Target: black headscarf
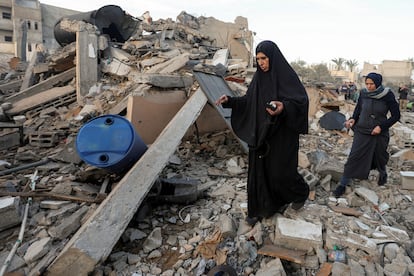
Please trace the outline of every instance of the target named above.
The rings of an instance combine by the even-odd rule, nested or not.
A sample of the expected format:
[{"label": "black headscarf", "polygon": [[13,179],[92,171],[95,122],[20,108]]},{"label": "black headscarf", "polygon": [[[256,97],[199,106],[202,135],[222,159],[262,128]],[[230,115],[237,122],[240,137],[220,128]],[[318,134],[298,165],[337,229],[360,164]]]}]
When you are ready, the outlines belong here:
[{"label": "black headscarf", "polygon": [[374,83],[376,87],[377,88],[382,85],[382,75],[374,72],[369,73],[366,77],[366,79],[371,79]]},{"label": "black headscarf", "polygon": [[[241,101],[234,106],[232,110],[232,127],[235,133],[250,146],[259,146],[262,141],[262,137],[274,132],[279,124],[285,124],[295,132],[304,134],[308,132],[308,113],[309,105],[307,93],[296,73],[287,61],[275,43],[271,41],[263,41],[256,46],[256,56],[260,51],[269,58],[269,71],[265,72],[258,66],[257,70],[247,91],[245,97],[245,101]],[[282,101],[284,105],[283,113],[275,117],[281,117],[272,119],[265,109],[265,103],[274,100]]]}]

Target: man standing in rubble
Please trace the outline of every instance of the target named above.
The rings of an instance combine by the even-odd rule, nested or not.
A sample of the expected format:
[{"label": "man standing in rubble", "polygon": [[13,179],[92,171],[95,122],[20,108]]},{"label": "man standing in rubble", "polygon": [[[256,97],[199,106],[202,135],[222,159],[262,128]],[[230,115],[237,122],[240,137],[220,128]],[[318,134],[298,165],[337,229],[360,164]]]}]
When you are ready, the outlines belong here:
[{"label": "man standing in rubble", "polygon": [[407,110],[408,98],[408,91],[409,91],[407,86],[405,85],[400,85],[398,89],[399,97],[399,103],[400,111],[405,111]]},{"label": "man standing in rubble", "polygon": [[216,102],[217,105],[221,104],[224,108],[232,108],[231,123],[235,134],[249,145],[249,162],[247,186],[248,204],[248,216],[246,220],[248,224],[253,225],[262,218],[268,218],[278,212],[283,212],[289,205],[296,210],[302,208],[309,194],[309,186],[297,171],[298,163],[299,135],[308,133],[308,115],[309,103],[307,93],[296,73],[289,64],[275,43],[270,41],[263,41],[256,47],[256,59],[258,67],[246,94],[241,97],[231,97],[223,94]]}]

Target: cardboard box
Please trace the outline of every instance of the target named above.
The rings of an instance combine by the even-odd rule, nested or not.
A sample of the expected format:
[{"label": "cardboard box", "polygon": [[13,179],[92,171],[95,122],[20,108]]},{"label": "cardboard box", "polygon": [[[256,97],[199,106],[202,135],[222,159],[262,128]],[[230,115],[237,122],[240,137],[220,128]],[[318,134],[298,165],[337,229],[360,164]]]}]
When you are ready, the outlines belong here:
[{"label": "cardboard box", "polygon": [[414,190],[414,171],[400,171],[402,187],[404,189],[410,190]]}]

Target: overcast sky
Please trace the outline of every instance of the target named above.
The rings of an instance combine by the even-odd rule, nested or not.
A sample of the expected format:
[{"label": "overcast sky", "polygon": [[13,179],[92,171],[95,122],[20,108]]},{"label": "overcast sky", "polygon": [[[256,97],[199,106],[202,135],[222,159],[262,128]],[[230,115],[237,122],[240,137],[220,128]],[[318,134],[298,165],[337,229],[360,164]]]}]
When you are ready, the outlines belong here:
[{"label": "overcast sky", "polygon": [[92,11],[109,4],[117,5],[130,14],[137,17],[149,10],[153,20],[171,18],[175,21],[181,10],[197,17],[201,16],[212,17],[225,22],[233,22],[237,16],[243,16],[248,19],[249,29],[255,33],[255,43],[268,39],[276,42],[281,50],[289,61],[304,60],[307,64],[324,63],[331,63],[331,59],[342,58],[349,60],[357,60],[361,69],[364,62],[380,63],[384,60],[406,60],[414,57],[414,0],[265,0],[261,1],[251,0],[222,0],[218,1],[180,0],[150,0],[146,1],[128,0],[109,1],[105,0],[40,0],[41,3],[82,11]]}]

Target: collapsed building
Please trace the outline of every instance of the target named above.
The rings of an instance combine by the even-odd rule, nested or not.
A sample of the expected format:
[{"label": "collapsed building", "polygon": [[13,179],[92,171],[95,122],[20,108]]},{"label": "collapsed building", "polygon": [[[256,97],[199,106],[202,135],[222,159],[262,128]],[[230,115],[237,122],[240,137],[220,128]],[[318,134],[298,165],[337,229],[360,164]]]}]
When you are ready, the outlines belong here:
[{"label": "collapsed building", "polygon": [[[231,113],[212,104],[219,94],[243,95],[254,71],[253,38],[246,18],[237,17],[234,23],[223,22],[211,17],[195,17],[185,12],[179,14],[176,21],[171,19],[152,21],[148,14],[135,18],[127,14],[118,6],[110,5],[88,13],[76,14],[60,19],[55,26],[55,33],[61,48],[50,54],[40,46],[27,65],[17,60],[10,61],[16,70],[25,73],[2,82],[1,132],[0,215],[0,259],[4,272],[19,272],[25,275],[87,275],[92,272],[108,275],[112,272],[121,275],[200,275],[220,270],[241,275],[284,275],[288,272],[325,275],[345,273],[390,274],[406,275],[414,272],[412,236],[414,232],[412,206],[414,169],[412,117],[408,112],[393,130],[390,185],[382,188],[374,186],[375,180],[357,182],[346,199],[329,198],[330,189],[338,182],[352,136],[337,126],[320,124],[319,119],[338,110],[348,116],[354,105],[333,92],[309,87],[311,132],[301,138],[300,171],[313,191],[303,212],[290,210],[250,229],[242,225],[246,199],[246,146],[232,134],[229,122]],[[99,129],[115,126],[133,127],[133,134],[124,136],[119,144],[102,143],[119,130],[106,134]],[[136,134],[145,146],[143,152],[124,152],[122,160],[111,163],[112,151],[135,143]],[[99,144],[99,158],[105,165],[89,162],[86,150],[78,148],[80,136],[84,141]],[[147,203],[150,199],[167,204],[155,207]],[[346,258],[331,258],[331,252],[345,254]],[[26,223],[23,242],[18,229]]]}]

